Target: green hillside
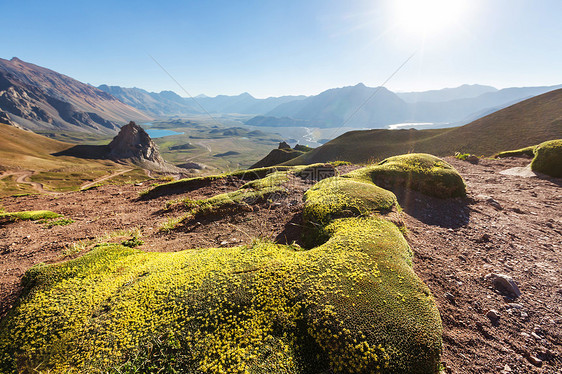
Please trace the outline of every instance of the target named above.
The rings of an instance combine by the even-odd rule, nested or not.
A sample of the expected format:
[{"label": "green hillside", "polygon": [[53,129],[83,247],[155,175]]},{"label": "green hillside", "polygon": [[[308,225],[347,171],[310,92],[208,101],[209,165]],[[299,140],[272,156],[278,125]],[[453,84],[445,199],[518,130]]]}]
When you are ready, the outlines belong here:
[{"label": "green hillside", "polygon": [[424,130],[372,130],[348,132],[314,150],[287,162],[286,165],[291,165],[342,160],[358,163],[381,159],[398,154],[413,152],[423,152],[442,156],[454,154],[456,152],[469,153],[488,156],[507,149],[517,149],[562,137],[562,90],[556,90],[524,101],[484,117],[464,126],[446,129]]},{"label": "green hillside", "polygon": [[[69,156],[56,156],[52,155],[75,146],[75,145],[48,138],[29,131],[22,130],[5,124],[0,124],[0,197],[25,193],[38,193],[37,188],[33,188],[31,183],[41,184],[48,191],[65,191],[78,190],[83,183],[91,181],[108,176],[117,171],[124,169],[124,166],[109,160],[99,160],[73,157]],[[126,175],[124,181],[146,179],[146,175],[137,168]]]}]

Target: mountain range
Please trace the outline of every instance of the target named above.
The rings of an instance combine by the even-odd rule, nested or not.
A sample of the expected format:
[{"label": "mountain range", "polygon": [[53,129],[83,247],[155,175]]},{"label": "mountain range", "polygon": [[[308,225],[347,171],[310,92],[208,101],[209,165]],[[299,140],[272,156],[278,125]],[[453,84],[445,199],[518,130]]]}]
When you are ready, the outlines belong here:
[{"label": "mountain range", "polygon": [[562,85],[553,86],[508,88],[499,90],[491,86],[477,85],[463,85],[459,87],[419,92],[407,92],[395,93],[383,87],[368,87],[361,83],[354,86],[329,89],[317,95],[311,96],[287,96],[258,99],[246,93],[234,96],[221,95],[214,97],[199,95],[194,98],[184,98],[170,91],[163,91],[159,93],[149,92],[141,89],[102,85],[98,88],[116,97],[125,103],[154,116],[187,115],[210,113],[231,113],[256,115],[246,121],[246,125],[274,127],[296,126],[328,128],[333,127],[354,127],[385,128],[390,124],[414,122],[438,123],[442,127],[461,125],[531,97],[560,88]]},{"label": "mountain range", "polygon": [[549,140],[562,138],[562,88],[531,98],[495,112],[463,126],[452,128],[421,130],[410,129],[394,130],[379,129],[359,131],[350,131],[307,153],[288,161],[284,165],[298,165],[341,160],[356,163],[363,163],[403,153],[416,152],[430,153],[438,156],[451,155],[457,152],[489,156],[504,150],[521,148],[534,145]]},{"label": "mountain range", "polygon": [[270,111],[284,103],[302,100],[307,96],[292,96],[272,97],[264,99],[258,99],[246,92],[235,96],[219,95],[215,97],[210,97],[203,95],[196,96],[195,98],[184,98],[171,91],[163,91],[159,93],[151,92],[138,88],[126,88],[115,86],[100,85],[98,88],[103,91],[110,94],[125,103],[155,116],[183,115],[204,114],[205,112],[214,113],[261,114]]},{"label": "mountain range", "polygon": [[14,58],[10,60],[0,59],[0,121],[29,130],[41,132],[86,132],[104,134],[115,134],[120,126],[132,120],[143,122],[170,116],[186,116],[209,113],[232,113],[248,115],[247,125],[273,127],[288,126],[329,128],[333,127],[386,128],[389,124],[416,122],[436,123],[443,127],[461,125],[531,97],[562,87],[558,86],[509,88],[498,90],[491,86],[471,85],[421,92],[409,92],[395,93],[383,87],[368,87],[361,83],[354,86],[330,89],[313,96],[287,96],[258,99],[247,93],[234,96],[221,95],[214,97],[200,95],[193,98],[184,98],[172,91],[152,92],[137,88],[102,85],[97,88],[51,70]]},{"label": "mountain range", "polygon": [[42,67],[21,60],[16,57],[9,60],[0,59],[0,119],[4,122],[26,129],[45,132],[54,131],[87,132],[107,134],[115,133],[121,125],[132,119],[144,121],[151,120],[150,116],[133,107],[125,104],[114,97],[92,86],[80,82],[72,78]]}]

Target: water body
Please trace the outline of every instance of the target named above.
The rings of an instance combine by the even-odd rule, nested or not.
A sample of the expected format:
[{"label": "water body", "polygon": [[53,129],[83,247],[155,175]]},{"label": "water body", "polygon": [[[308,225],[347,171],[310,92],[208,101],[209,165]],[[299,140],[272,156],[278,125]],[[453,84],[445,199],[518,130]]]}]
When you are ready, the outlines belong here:
[{"label": "water body", "polygon": [[145,130],[151,138],[159,138],[167,136],[185,134],[182,132],[178,132],[170,130],[162,129],[147,129]]},{"label": "water body", "polygon": [[432,123],[400,123],[396,124],[388,125],[388,129],[392,130],[405,129],[420,129],[433,128],[433,127],[438,124]]}]

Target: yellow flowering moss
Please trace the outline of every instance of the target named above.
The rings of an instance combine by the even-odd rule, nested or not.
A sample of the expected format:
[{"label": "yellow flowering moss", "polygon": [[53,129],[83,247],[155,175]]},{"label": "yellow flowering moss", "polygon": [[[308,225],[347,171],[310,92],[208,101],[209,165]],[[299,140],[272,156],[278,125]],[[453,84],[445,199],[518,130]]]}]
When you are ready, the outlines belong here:
[{"label": "yellow flowering moss", "polygon": [[390,188],[403,187],[419,191],[427,195],[443,198],[466,196],[466,187],[462,178],[452,166],[439,158],[432,155],[420,153],[413,153],[388,158],[375,165],[352,171],[343,177],[371,181],[384,188]]},{"label": "yellow flowering moss", "polygon": [[[438,373],[441,348],[441,321],[430,291],[413,272],[411,265],[412,253],[400,230],[380,215],[397,204],[394,195],[367,181],[335,178],[319,183],[307,193],[305,206],[308,222],[318,225],[326,239],[305,251],[265,241],[257,241],[247,246],[183,251],[172,253],[145,252],[115,244],[99,245],[84,256],[64,263],[32,267],[24,278],[24,292],[17,305],[0,323],[0,372],[84,372],[271,373]],[[272,189],[264,182],[241,189]]]}]

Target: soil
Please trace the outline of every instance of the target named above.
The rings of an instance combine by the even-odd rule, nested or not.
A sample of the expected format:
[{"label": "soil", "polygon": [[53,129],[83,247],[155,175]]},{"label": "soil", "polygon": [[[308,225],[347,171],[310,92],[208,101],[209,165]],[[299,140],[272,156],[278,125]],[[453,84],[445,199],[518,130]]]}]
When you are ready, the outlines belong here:
[{"label": "soil", "polygon": [[[478,164],[447,158],[465,179],[468,192],[467,198],[440,200],[410,191],[395,191],[404,210],[403,219],[408,229],[407,238],[415,253],[414,266],[416,273],[432,290],[443,320],[444,344],[443,361],[448,373],[560,373],[562,366],[562,206],[562,179],[503,175],[499,171],[528,165],[531,160],[511,158],[495,160],[480,159]],[[99,241],[120,241],[130,238],[130,234],[118,234],[119,230],[140,230],[144,243],[139,249],[150,251],[177,251],[191,248],[237,246],[261,237],[284,243],[300,243],[302,194],[313,183],[292,177],[286,185],[287,192],[226,212],[186,219],[177,229],[166,232],[158,229],[170,219],[184,215],[187,211],[178,204],[166,210],[166,202],[173,199],[199,199],[235,190],[245,182],[235,179],[221,180],[185,194],[142,200],[138,194],[154,182],[122,186],[104,186],[78,192],[5,198],[0,203],[7,211],[48,209],[75,220],[70,225],[49,227],[44,223],[25,221],[0,223],[0,316],[4,315],[14,304],[21,289],[20,282],[25,271],[38,262],[52,263],[79,256]],[[487,274],[506,274],[516,281],[523,295],[516,298],[496,290]],[[85,244],[81,252],[71,245],[77,242]]]}]

